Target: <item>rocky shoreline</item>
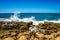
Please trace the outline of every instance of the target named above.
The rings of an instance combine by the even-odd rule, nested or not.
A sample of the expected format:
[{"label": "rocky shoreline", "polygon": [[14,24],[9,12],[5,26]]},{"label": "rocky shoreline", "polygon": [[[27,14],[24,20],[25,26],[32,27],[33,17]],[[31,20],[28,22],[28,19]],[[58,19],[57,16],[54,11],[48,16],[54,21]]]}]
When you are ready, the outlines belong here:
[{"label": "rocky shoreline", "polygon": [[33,25],[33,22],[12,22],[0,21],[0,40],[60,40],[60,23],[56,23],[50,22],[39,23],[38,25]]}]

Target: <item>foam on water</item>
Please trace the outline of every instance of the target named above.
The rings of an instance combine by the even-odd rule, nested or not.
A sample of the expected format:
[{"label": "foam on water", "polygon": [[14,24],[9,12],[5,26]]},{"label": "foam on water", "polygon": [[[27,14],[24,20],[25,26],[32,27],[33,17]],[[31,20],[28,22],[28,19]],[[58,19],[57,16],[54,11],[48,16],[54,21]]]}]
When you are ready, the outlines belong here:
[{"label": "foam on water", "polygon": [[[17,12],[14,12],[14,16],[13,14],[9,19],[4,19],[3,21],[13,22],[11,21],[18,22],[22,22],[20,21],[27,22],[33,22],[33,25],[38,25],[40,23],[44,23],[45,21],[49,22],[60,23],[60,20],[55,21],[57,20],[47,20],[45,19],[41,21],[37,21],[34,16],[32,16],[29,18],[21,18],[23,19],[19,18],[18,19],[18,14],[21,12],[15,13]],[[34,31],[32,30],[37,31],[37,28],[31,28],[30,26],[29,30]],[[38,29],[41,30],[43,29]]]},{"label": "foam on water", "polygon": [[20,21],[27,22],[33,22],[33,25],[38,25],[40,23],[44,23],[45,21],[49,22],[60,23],[60,20],[55,21],[57,20],[47,20],[45,19],[41,21],[37,21],[34,16],[32,16],[29,18],[21,18],[23,19],[19,18],[18,19],[18,14],[21,12],[14,12],[14,16],[13,14],[9,19],[2,20],[5,21],[7,21],[12,22],[10,21],[18,22],[22,22]]}]

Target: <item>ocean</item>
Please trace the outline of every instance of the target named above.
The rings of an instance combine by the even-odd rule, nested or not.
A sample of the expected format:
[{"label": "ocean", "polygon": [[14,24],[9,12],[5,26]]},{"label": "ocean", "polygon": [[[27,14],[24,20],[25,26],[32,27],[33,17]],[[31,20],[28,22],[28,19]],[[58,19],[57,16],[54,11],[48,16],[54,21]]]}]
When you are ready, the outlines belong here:
[{"label": "ocean", "polygon": [[[22,19],[25,18],[30,18],[31,16],[35,17],[35,20],[41,21],[45,19],[48,20],[59,20],[60,18],[60,13],[20,13],[16,15],[18,16],[17,17]],[[9,18],[13,15],[15,14],[13,13],[0,13],[0,18]]]},{"label": "ocean", "polygon": [[22,22],[20,21],[27,22],[33,22],[33,25],[38,25],[40,23],[44,23],[45,21],[49,22],[60,23],[60,13],[0,13],[0,21],[5,21],[12,22],[10,21],[18,22]]}]

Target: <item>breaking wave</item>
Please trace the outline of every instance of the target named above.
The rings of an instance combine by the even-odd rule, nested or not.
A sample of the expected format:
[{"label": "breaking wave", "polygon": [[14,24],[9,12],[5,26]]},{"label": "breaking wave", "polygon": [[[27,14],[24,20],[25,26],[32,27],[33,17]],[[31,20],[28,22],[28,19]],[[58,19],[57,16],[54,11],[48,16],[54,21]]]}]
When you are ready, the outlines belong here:
[{"label": "breaking wave", "polygon": [[34,16],[32,16],[29,18],[19,18],[18,15],[20,13],[14,13],[15,14],[10,17],[11,18],[3,19],[3,21],[5,21],[12,22],[10,21],[18,22],[22,22],[20,21],[27,22],[33,22],[33,25],[38,25],[40,23],[44,23],[45,21],[49,22],[60,23],[60,20],[55,21],[57,20],[47,20],[45,19],[41,21],[37,21]]}]

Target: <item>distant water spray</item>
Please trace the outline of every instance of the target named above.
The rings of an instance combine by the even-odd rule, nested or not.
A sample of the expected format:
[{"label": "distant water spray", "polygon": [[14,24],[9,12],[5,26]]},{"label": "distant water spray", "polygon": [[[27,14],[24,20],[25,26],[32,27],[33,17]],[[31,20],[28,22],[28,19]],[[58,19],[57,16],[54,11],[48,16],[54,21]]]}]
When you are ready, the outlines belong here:
[{"label": "distant water spray", "polygon": [[14,16],[18,16],[18,14],[22,13],[18,11],[15,11],[14,14]]},{"label": "distant water spray", "polygon": [[15,22],[19,22],[21,20],[18,18],[18,14],[20,14],[20,12],[14,12],[14,15],[10,17],[10,20]]},{"label": "distant water spray", "polygon": [[17,15],[21,13],[17,11],[13,13],[15,14],[13,15],[11,15],[9,19],[4,20],[4,21],[13,22],[11,21],[18,22],[21,20],[17,17],[19,16]]}]

